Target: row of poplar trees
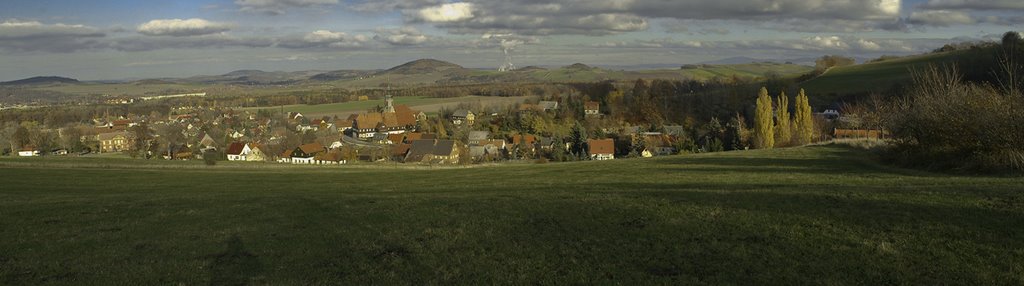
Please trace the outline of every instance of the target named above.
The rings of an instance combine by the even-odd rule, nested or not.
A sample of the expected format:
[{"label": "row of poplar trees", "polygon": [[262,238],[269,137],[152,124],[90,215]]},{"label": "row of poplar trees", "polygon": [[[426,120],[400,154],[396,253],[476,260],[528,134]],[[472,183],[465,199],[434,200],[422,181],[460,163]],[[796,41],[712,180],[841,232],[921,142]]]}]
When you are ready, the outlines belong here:
[{"label": "row of poplar trees", "polygon": [[775,100],[775,108],[773,108],[773,101],[770,97],[767,88],[762,87],[757,98],[754,127],[754,144],[756,148],[769,149],[777,146],[785,146],[791,144],[803,145],[811,143],[814,129],[813,117],[808,98],[802,88],[794,101],[794,115],[789,113],[789,99],[783,91]]}]

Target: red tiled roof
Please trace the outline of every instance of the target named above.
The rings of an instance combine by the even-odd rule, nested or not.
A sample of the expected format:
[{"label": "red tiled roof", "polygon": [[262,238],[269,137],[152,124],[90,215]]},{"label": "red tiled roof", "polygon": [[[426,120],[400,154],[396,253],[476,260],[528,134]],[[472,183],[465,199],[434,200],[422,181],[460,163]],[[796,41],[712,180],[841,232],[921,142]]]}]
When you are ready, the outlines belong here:
[{"label": "red tiled roof", "polygon": [[393,144],[397,144],[402,143],[404,136],[403,134],[389,134],[388,136],[388,140],[392,142]]},{"label": "red tiled roof", "polygon": [[240,155],[245,147],[245,143],[237,142],[233,142],[235,143],[231,143],[227,149],[226,154],[229,155]]},{"label": "red tiled roof", "polygon": [[591,155],[606,154],[614,154],[615,147],[614,144],[614,140],[610,139],[592,139],[588,140],[589,152]]},{"label": "red tiled roof", "polygon": [[314,143],[303,145],[299,147],[304,153],[309,154],[314,154],[319,152],[323,152],[325,148],[324,147],[323,145],[317,142],[314,142]]},{"label": "red tiled roof", "polygon": [[513,145],[522,143],[525,144],[530,145],[535,144],[537,139],[536,136],[532,135],[514,135],[512,138],[512,143]]}]

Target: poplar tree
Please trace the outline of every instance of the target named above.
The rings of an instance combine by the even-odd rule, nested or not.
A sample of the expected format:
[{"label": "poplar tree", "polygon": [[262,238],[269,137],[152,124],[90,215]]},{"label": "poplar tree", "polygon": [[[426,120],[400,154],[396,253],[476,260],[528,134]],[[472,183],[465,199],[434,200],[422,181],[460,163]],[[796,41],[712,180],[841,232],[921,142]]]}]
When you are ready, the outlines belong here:
[{"label": "poplar tree", "polygon": [[777,114],[776,138],[777,145],[785,145],[792,142],[792,132],[793,132],[791,115],[788,110],[789,104],[788,98],[785,92],[781,92],[776,101]]},{"label": "poplar tree", "polygon": [[762,87],[756,102],[755,125],[754,129],[756,147],[763,149],[770,149],[774,147],[774,129],[772,101],[766,88]]},{"label": "poplar tree", "polygon": [[809,104],[809,100],[802,88],[795,100],[795,116],[796,140],[798,144],[803,145],[811,143],[814,127],[811,108]]}]

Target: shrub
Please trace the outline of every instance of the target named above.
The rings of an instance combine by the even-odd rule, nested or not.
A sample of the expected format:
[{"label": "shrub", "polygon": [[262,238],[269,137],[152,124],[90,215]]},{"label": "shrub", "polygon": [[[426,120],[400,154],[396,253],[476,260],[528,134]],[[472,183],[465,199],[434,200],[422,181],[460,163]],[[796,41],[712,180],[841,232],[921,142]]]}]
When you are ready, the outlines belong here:
[{"label": "shrub", "polygon": [[213,151],[205,151],[202,156],[204,163],[208,166],[215,166],[219,158],[217,152]]},{"label": "shrub", "polygon": [[889,109],[882,112],[887,116],[885,123],[897,144],[893,151],[900,154],[893,157],[902,163],[935,168],[948,168],[978,171],[1024,171],[1024,123],[1024,109],[1024,98],[1000,91],[989,85],[965,83],[956,66],[944,68],[932,67],[914,73],[914,87],[909,90],[905,97],[895,100]]}]

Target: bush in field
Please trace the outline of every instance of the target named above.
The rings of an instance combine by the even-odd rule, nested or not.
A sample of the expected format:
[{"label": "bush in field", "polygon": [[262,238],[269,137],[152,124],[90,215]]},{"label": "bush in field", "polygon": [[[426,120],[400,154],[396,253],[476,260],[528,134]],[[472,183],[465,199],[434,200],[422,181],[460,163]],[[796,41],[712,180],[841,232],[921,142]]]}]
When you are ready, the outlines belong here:
[{"label": "bush in field", "polygon": [[215,166],[219,158],[219,156],[218,152],[214,151],[207,151],[202,154],[203,162],[208,166]]},{"label": "bush in field", "polygon": [[897,159],[905,163],[935,168],[949,168],[982,171],[1024,171],[1024,100],[1021,96],[989,85],[965,83],[962,75],[956,67],[943,68],[931,67],[914,73],[914,87],[909,90],[905,97],[895,100],[889,109],[882,112],[887,115],[885,125],[892,134],[896,144]]}]

